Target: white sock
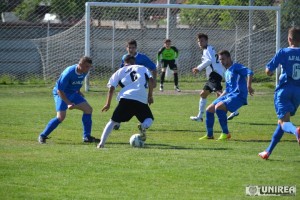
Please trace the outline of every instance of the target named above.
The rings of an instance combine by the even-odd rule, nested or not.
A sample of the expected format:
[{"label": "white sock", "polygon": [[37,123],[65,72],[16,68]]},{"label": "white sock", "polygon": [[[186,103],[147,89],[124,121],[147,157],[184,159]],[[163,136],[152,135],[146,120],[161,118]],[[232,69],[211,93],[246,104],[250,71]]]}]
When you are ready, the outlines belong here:
[{"label": "white sock", "polygon": [[199,103],[199,112],[197,117],[199,118],[203,118],[203,115],[205,111],[207,100],[208,99],[200,98]]},{"label": "white sock", "polygon": [[141,123],[142,128],[146,129],[150,127],[152,125],[153,121],[153,119],[151,118],[146,118],[142,124]]},{"label": "white sock", "polygon": [[296,135],[296,130],[297,128],[290,122],[285,122],[282,124],[282,128],[285,132]]},{"label": "white sock", "polygon": [[109,135],[112,131],[114,126],[118,124],[118,125],[121,123],[115,122],[112,120],[110,120],[106,125],[104,129],[101,137],[100,146],[104,146],[105,142]]}]

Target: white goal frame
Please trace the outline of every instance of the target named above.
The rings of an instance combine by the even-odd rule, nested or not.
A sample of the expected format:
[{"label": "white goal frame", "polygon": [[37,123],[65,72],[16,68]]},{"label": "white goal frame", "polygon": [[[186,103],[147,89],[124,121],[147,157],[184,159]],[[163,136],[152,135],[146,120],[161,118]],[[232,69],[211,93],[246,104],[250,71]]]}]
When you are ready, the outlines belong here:
[{"label": "white goal frame", "polygon": [[[207,5],[199,5],[177,4],[163,4],[129,3],[120,3],[98,2],[86,2],[85,7],[85,56],[90,56],[90,27],[91,29],[90,11],[91,7],[95,6],[100,7],[120,7],[143,8],[164,8],[169,9],[173,8],[190,9],[212,9],[217,10],[215,9],[226,10],[247,10],[252,11],[261,10],[276,11],[276,51],[280,50],[280,38],[281,38],[280,34],[281,26],[280,28],[281,18],[281,10],[280,6],[229,6]],[[85,80],[85,91],[89,91],[89,80],[88,75]],[[169,28],[168,25],[169,20],[167,17],[166,37],[168,37]],[[278,70],[276,70],[276,86],[278,81]],[[249,20],[249,28],[251,24],[251,20]],[[250,27],[249,30],[250,33]]]}]

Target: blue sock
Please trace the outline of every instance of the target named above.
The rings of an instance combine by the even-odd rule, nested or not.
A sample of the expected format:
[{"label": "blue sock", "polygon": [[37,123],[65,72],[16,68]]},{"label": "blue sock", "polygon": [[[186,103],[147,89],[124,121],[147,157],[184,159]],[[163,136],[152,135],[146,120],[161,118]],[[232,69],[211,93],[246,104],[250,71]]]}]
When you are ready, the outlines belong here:
[{"label": "blue sock", "polygon": [[87,137],[91,135],[92,122],[92,118],[91,116],[93,115],[89,114],[83,114],[82,118],[83,130],[83,137]]},{"label": "blue sock", "polygon": [[217,108],[216,113],[218,117],[221,128],[223,133],[227,134],[230,132],[228,131],[227,118],[226,111],[222,110],[218,110]]},{"label": "blue sock", "polygon": [[282,129],[280,124],[279,123],[276,129],[273,134],[271,142],[269,146],[266,150],[268,152],[270,153],[268,154],[271,154],[273,150],[282,137],[284,133],[284,131]]},{"label": "blue sock", "polygon": [[214,118],[214,113],[213,113],[206,111],[206,123],[207,135],[208,137],[212,137],[213,135]]},{"label": "blue sock", "polygon": [[46,137],[58,126],[61,122],[57,119],[59,118],[54,117],[56,118],[51,119],[48,123],[45,129],[44,130],[40,135],[40,136],[45,137]]}]

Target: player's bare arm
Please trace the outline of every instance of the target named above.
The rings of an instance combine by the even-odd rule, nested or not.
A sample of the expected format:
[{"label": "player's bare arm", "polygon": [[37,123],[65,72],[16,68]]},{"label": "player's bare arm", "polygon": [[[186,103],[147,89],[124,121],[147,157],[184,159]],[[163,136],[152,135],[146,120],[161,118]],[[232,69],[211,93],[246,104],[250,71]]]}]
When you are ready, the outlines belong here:
[{"label": "player's bare arm", "polygon": [[57,90],[58,95],[59,95],[64,102],[68,105],[68,109],[72,110],[73,108],[74,110],[75,104],[70,101],[66,96],[64,92],[60,90]]},{"label": "player's bare arm", "polygon": [[155,82],[154,78],[149,78],[148,86],[149,84],[148,93],[148,103],[150,106],[153,102],[154,104],[153,95],[153,90]]},{"label": "player's bare arm", "polygon": [[157,70],[152,70],[151,72],[154,80],[153,83],[153,88],[156,88],[157,72]]},{"label": "player's bare arm", "polygon": [[115,87],[111,86],[109,89],[107,96],[106,104],[104,106],[101,111],[104,112],[108,111],[110,107],[111,101],[114,93]]},{"label": "player's bare arm", "polygon": [[252,96],[254,93],[254,89],[252,87],[252,82],[253,76],[248,76],[247,82],[247,86],[249,94]]},{"label": "player's bare arm", "polygon": [[193,74],[195,74],[199,73],[199,69],[196,67],[192,69]]},{"label": "player's bare arm", "polygon": [[274,72],[267,68],[266,69],[265,71],[268,76],[272,76],[274,73]]}]

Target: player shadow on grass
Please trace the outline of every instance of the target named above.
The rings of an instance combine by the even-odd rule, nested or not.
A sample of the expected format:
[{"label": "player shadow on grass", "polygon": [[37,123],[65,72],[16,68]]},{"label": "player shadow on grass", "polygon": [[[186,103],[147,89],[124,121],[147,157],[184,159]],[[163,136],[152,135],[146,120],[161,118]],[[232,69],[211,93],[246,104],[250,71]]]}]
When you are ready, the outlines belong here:
[{"label": "player shadow on grass", "polygon": [[[257,143],[264,142],[268,143],[271,141],[268,139],[264,140],[262,139],[230,139],[230,141],[243,142],[259,142]],[[297,143],[297,141],[293,140],[282,140],[279,142],[286,142]]]},{"label": "player shadow on grass", "polygon": [[[232,150],[232,148],[216,147],[187,147],[175,145],[164,144],[160,143],[159,144],[155,143],[145,143],[145,146],[142,148],[139,149],[159,149],[164,150],[164,149],[168,150],[172,149],[177,150],[215,150],[213,151],[218,150],[222,151],[227,150]],[[119,142],[109,142],[105,145],[128,145],[129,147],[129,143]]]},{"label": "player shadow on grass", "polygon": [[277,125],[278,124],[270,123],[263,123],[249,122],[231,122],[233,123],[244,124],[254,126],[272,126],[273,127]]}]

